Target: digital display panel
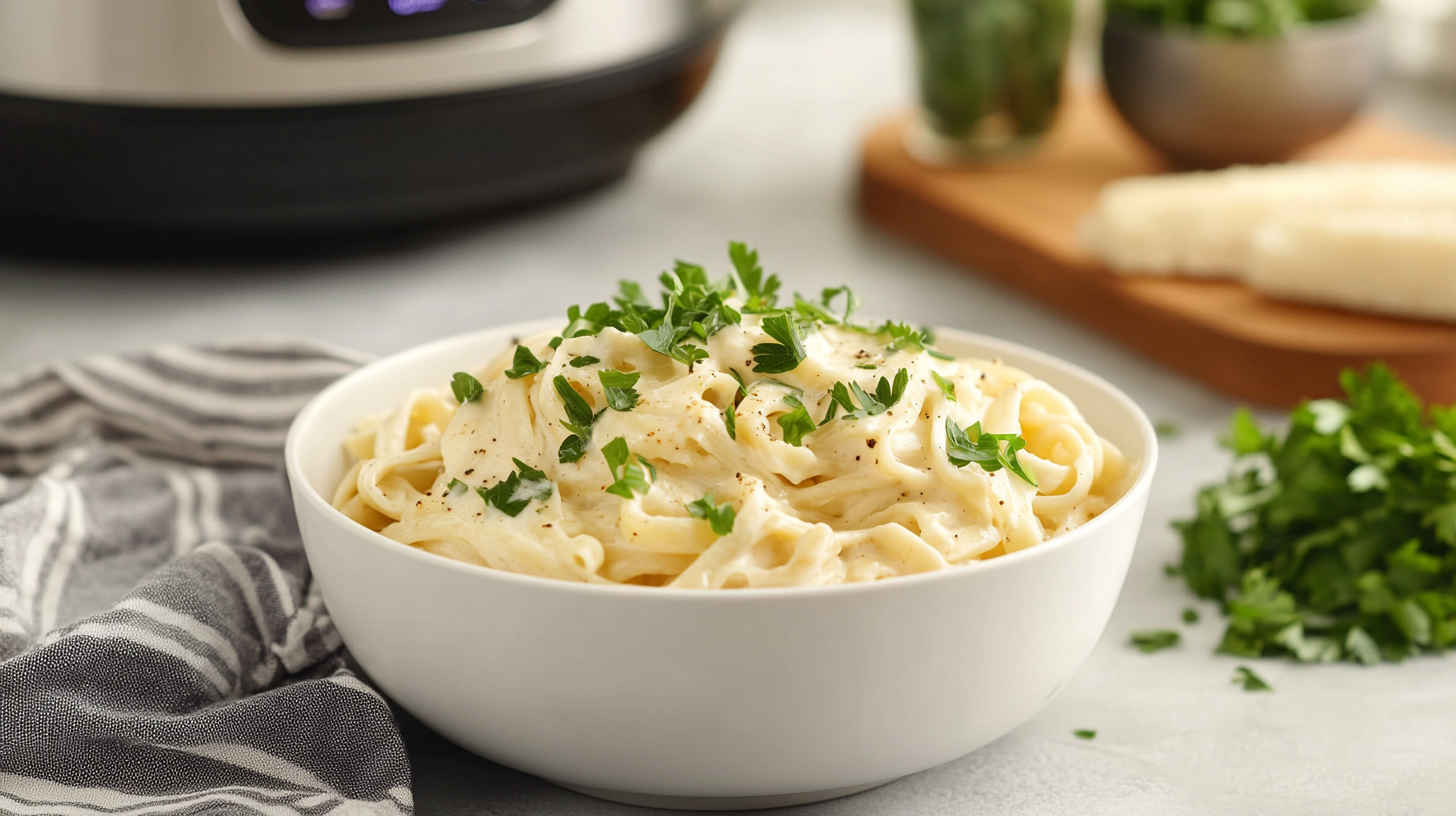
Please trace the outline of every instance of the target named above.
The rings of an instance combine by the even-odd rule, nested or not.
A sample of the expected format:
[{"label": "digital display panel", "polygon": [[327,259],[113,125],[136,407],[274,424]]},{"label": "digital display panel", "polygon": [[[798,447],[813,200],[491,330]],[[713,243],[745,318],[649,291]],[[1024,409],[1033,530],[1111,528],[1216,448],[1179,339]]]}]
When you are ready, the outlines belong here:
[{"label": "digital display panel", "polygon": [[554,0],[239,0],[240,6],[251,25],[264,37],[279,44],[298,47],[329,47],[409,41],[506,26],[530,19],[545,10]]}]

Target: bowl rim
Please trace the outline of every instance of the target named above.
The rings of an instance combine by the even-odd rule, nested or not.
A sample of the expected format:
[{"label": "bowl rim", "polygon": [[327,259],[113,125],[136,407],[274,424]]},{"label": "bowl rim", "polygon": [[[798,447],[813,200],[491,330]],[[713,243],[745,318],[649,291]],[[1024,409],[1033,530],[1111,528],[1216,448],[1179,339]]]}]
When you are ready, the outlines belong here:
[{"label": "bowl rim", "polygon": [[316,394],[295,417],[285,439],[284,464],[295,514],[302,514],[298,496],[322,519],[389,555],[412,559],[484,581],[498,580],[525,588],[619,598],[691,599],[689,603],[721,603],[762,602],[767,598],[786,600],[912,590],[923,584],[950,581],[1010,568],[1074,546],[1110,525],[1150,491],[1160,452],[1152,421],[1135,401],[1107,380],[1075,364],[1018,343],[950,327],[935,327],[934,331],[962,342],[982,345],[1082,379],[1106,395],[1132,419],[1145,451],[1136,480],[1106,510],[1080,527],[1027,548],[985,561],[973,561],[943,569],[874,581],[800,587],[754,587],[720,591],[675,587],[654,587],[626,584],[597,584],[504,571],[439,556],[402,543],[360,525],[341,512],[305,479],[301,443],[320,410],[339,392],[372,375],[378,369],[432,356],[489,335],[523,335],[561,324],[559,317],[512,323],[445,337],[380,357],[339,378]]},{"label": "bowl rim", "polygon": [[1196,28],[1168,30],[1159,26],[1142,22],[1128,15],[1110,10],[1104,16],[1103,30],[1137,37],[1147,40],[1163,40],[1224,48],[1271,48],[1318,38],[1337,38],[1342,35],[1352,36],[1369,33],[1365,29],[1373,29],[1383,17],[1381,6],[1373,4],[1365,10],[1343,17],[1303,23],[1287,36],[1274,39],[1212,37]]}]

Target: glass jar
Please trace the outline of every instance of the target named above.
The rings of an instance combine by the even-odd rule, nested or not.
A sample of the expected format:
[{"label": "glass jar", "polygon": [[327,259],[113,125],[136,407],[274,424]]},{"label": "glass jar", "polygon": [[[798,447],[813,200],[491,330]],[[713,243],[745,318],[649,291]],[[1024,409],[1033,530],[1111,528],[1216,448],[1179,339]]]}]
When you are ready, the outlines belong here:
[{"label": "glass jar", "polygon": [[1037,144],[1051,126],[1060,102],[1062,80],[1073,24],[1075,0],[910,0],[918,64],[920,116],[907,137],[907,146],[918,159],[933,163],[974,162],[1021,154]]}]

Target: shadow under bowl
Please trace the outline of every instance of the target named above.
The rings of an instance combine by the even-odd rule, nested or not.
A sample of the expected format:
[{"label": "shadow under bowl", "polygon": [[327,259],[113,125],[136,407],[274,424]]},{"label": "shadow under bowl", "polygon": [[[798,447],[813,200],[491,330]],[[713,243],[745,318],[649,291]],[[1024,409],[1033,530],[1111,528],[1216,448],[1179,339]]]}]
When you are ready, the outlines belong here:
[{"label": "shadow under bowl", "polygon": [[1109,18],[1102,37],[1102,64],[1107,91],[1123,119],[1150,144],[1182,166],[1207,167],[1286,161],[1301,149],[1338,132],[1354,118],[1371,95],[1379,73],[1382,45],[1379,16],[1368,12],[1349,19],[1313,24],[1287,39],[1273,41],[1223,40],[1185,34],[1171,34],[1129,21]]}]

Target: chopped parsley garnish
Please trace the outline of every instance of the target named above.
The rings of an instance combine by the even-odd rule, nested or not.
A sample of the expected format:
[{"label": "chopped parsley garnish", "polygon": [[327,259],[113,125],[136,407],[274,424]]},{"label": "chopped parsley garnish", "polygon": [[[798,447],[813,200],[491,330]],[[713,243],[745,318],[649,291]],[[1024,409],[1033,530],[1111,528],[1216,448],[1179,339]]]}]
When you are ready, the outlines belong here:
[{"label": "chopped parsley garnish", "polygon": [[794,313],[809,321],[817,321],[830,324],[837,324],[841,322],[834,315],[823,306],[804,299],[800,294],[794,293]]},{"label": "chopped parsley garnish", "polygon": [[[636,335],[651,349],[691,368],[710,356],[704,345],[720,329],[741,323],[743,313],[762,315],[761,327],[775,342],[754,345],[754,371],[769,374],[792,371],[807,357],[802,338],[822,325],[840,325],[868,335],[884,335],[892,351],[924,351],[942,359],[954,359],[933,349],[933,336],[928,329],[917,330],[904,323],[887,322],[878,327],[857,325],[849,321],[862,303],[849,287],[824,288],[817,303],[796,294],[793,309],[777,308],[778,276],[765,274],[757,252],[736,241],[728,246],[733,272],[714,282],[702,266],[678,260],[672,270],[658,277],[663,288],[661,307],[653,305],[639,282],[622,281],[612,303],[600,302],[587,307],[573,306],[568,309],[568,326],[549,345],[556,350],[566,338],[597,335],[607,327]],[[536,362],[533,354],[529,359],[519,356],[513,372],[525,377]],[[599,361],[594,358],[578,358],[570,363],[578,368]],[[732,296],[741,299],[741,310],[727,303]]]},{"label": "chopped parsley garnish", "polygon": [[623,279],[619,284],[619,293],[614,299],[621,308],[638,312],[649,311],[652,307],[639,283]]},{"label": "chopped parsley garnish", "polygon": [[742,242],[729,242],[729,255],[738,281],[742,286],[746,311],[753,313],[772,310],[776,301],[776,293],[780,285],[777,275],[769,275],[766,279],[760,265],[757,251],[748,249]]},{"label": "chopped parsley garnish", "polygon": [[562,463],[571,463],[579,461],[585,454],[588,439],[579,434],[573,434],[564,439],[558,450],[558,461]]},{"label": "chopped parsley garnish", "polygon": [[[605,302],[591,304],[584,311],[579,305],[568,308],[568,325],[562,333],[563,338],[594,336],[608,328],[636,335],[651,349],[690,366],[708,357],[708,352],[698,344],[726,326],[739,324],[742,315],[725,301],[739,290],[738,278],[731,274],[719,282],[711,282],[701,266],[679,261],[672,272],[664,273],[659,279],[664,288],[662,308],[654,307],[647,298],[640,284],[629,281],[621,282],[618,295],[613,299],[616,306]],[[552,347],[557,348],[561,341],[555,340]],[[583,362],[578,367],[591,364]]]},{"label": "chopped parsley garnish", "polygon": [[591,407],[563,375],[557,375],[553,381],[554,388],[562,400],[568,417],[562,423],[564,427],[572,432],[563,442],[558,451],[559,462],[566,463],[579,461],[585,452],[586,446],[590,439],[592,426],[606,409],[594,413]]},{"label": "chopped parsley garnish", "polygon": [[957,467],[963,467],[974,462],[987,472],[995,472],[1003,467],[1033,486],[1038,486],[1035,477],[1023,467],[1016,453],[1027,446],[1025,440],[1016,434],[992,434],[983,432],[979,421],[964,429],[958,426],[952,418],[946,417],[945,421],[947,456],[950,462]]},{"label": "chopped parsley garnish", "polygon": [[785,395],[782,400],[794,409],[778,417],[776,421],[783,431],[784,435],[784,441],[794,446],[802,446],[802,441],[805,436],[817,429],[818,425],[814,421],[801,401],[793,395]]},{"label": "chopped parsley garnish", "polygon": [[513,367],[504,372],[509,379],[520,379],[539,372],[545,367],[546,363],[537,358],[530,349],[522,345],[517,345],[514,356]]},{"label": "chopped parsley garnish", "polygon": [[553,484],[542,471],[530,467],[518,459],[512,459],[518,471],[493,486],[476,488],[477,492],[487,504],[495,507],[510,517],[517,517],[533,500],[546,501],[552,496]]},{"label": "chopped parsley garnish", "polygon": [[709,354],[706,349],[683,341],[690,329],[677,329],[664,321],[652,329],[641,332],[638,336],[651,349],[686,365],[691,365],[708,358]]},{"label": "chopped parsley garnish", "polygon": [[754,371],[759,373],[770,374],[792,371],[805,359],[807,355],[799,329],[792,317],[785,313],[778,313],[763,318],[762,325],[763,331],[779,343],[763,343],[752,346],[755,364]]},{"label": "chopped parsley garnish", "polygon": [[1158,437],[1171,439],[1176,438],[1181,435],[1182,431],[1181,427],[1172,421],[1164,420],[1154,423],[1154,429],[1155,433]]},{"label": "chopped parsley garnish", "polygon": [[469,486],[464,482],[456,478],[452,478],[447,485],[447,494],[451,496],[459,495],[463,492],[469,490]]},{"label": "chopped parsley garnish", "polygon": [[[850,322],[850,318],[861,305],[861,301],[849,287],[824,288],[819,302],[812,302],[795,293],[794,313],[807,320],[820,322],[833,325],[842,325],[854,327]],[[836,318],[833,312],[833,300],[842,294],[845,296],[845,305],[841,316]]]},{"label": "chopped parsley garnish", "polygon": [[851,317],[860,307],[862,303],[858,296],[848,286],[825,288],[820,295],[823,308],[828,309],[832,308],[832,301],[842,293],[845,298],[844,308],[839,322],[847,326],[851,325]]},{"label": "chopped parsley garnish", "polygon": [[453,376],[451,387],[457,402],[462,404],[479,399],[484,392],[484,388],[477,378],[465,372],[456,372]]},{"label": "chopped parsley garnish", "polygon": [[939,373],[932,371],[931,373],[933,378],[940,390],[947,399],[953,402],[957,400],[955,385],[942,377]]},{"label": "chopped parsley garnish", "polygon": [[636,405],[640,396],[633,386],[637,383],[641,375],[637,373],[625,373],[611,369],[606,369],[598,372],[599,379],[604,389],[607,403],[611,409],[621,412],[631,411]]},{"label": "chopped parsley garnish", "polygon": [[1181,636],[1177,631],[1160,629],[1158,630],[1138,630],[1131,633],[1131,644],[1137,647],[1142,653],[1152,653],[1175,646],[1180,642]]},{"label": "chopped parsley garnish", "polygon": [[640,310],[647,303],[638,287],[625,289],[616,302],[642,326],[631,329],[652,349],[690,367],[709,356],[707,350],[697,345],[728,325],[737,325],[742,315],[725,301],[738,290],[732,276],[717,283],[711,283],[703,267],[678,261],[673,272],[663,274],[659,279],[666,291],[663,309]]},{"label": "chopped parsley garnish", "polygon": [[[908,324],[889,321],[877,326],[851,323],[862,302],[849,287],[824,288],[816,302],[795,293],[792,308],[778,307],[779,278],[765,273],[756,251],[739,242],[729,243],[732,271],[715,281],[702,266],[680,260],[659,277],[661,302],[655,305],[640,283],[622,280],[613,301],[571,306],[567,311],[568,325],[548,344],[554,351],[566,340],[612,329],[637,336],[648,348],[690,368],[709,357],[707,342],[720,329],[741,324],[743,313],[760,315],[760,326],[771,341],[752,345],[752,370],[761,377],[750,385],[736,369],[726,369],[738,384],[734,405],[756,385],[779,382],[767,376],[794,371],[807,357],[804,337],[825,325],[836,325],[881,338],[888,351],[926,352],[942,359],[954,359],[933,349],[934,337],[929,328],[915,329]],[[640,375],[608,370],[599,372],[608,406],[593,414],[589,404],[560,376],[553,381],[568,413],[562,425],[571,432],[557,452],[561,462],[579,462],[589,446],[593,424],[605,410],[632,411],[640,397],[634,386]],[[853,382],[834,385],[824,423],[840,415],[851,420],[882,414],[902,399],[910,376],[907,368],[900,368],[892,381],[882,376],[872,392]],[[981,461],[988,471],[1006,467],[1034,484],[1014,454],[1025,442],[1014,436],[977,435],[973,441],[957,428],[964,446],[952,446],[951,461]],[[816,426],[792,388],[791,411],[777,419],[787,442],[799,447]],[[542,371],[547,364],[519,345],[508,377],[519,378]],[[729,437],[736,440],[736,411],[730,406],[722,415]],[[567,363],[580,369],[601,362],[596,356],[578,356]],[[935,374],[943,393],[955,400],[954,387]],[[864,361],[857,367],[875,371],[881,364]]]},{"label": "chopped parsley garnish", "polygon": [[1085,740],[1092,740],[1096,738],[1098,732],[1094,729],[1077,729],[1072,732],[1077,738]]},{"label": "chopped parsley garnish", "polygon": [[1200,619],[1199,613],[1194,608],[1185,608],[1182,612],[1181,617],[1184,623],[1191,624],[1197,623]]},{"label": "chopped parsley garnish", "polygon": [[1240,665],[1235,668],[1234,675],[1231,682],[1235,684],[1241,684],[1244,691],[1249,692],[1268,691],[1272,692],[1273,688],[1252,670],[1246,666]]},{"label": "chopped parsley garnish", "polygon": [[732,533],[736,514],[732,506],[726,503],[715,506],[713,493],[709,490],[702,499],[691,502],[686,505],[687,510],[693,517],[708,521],[713,532],[719,536],[726,536]]},{"label": "chopped parsley garnish", "polygon": [[1428,410],[1385,366],[1373,365],[1362,374],[1347,370],[1341,377],[1346,399],[1309,401],[1292,411],[1286,434],[1265,434],[1247,410],[1237,412],[1224,445],[1235,452],[1235,467],[1225,481],[1199,491],[1195,517],[1175,524],[1183,539],[1181,574],[1194,594],[1221,602],[1228,624],[1218,651],[1245,657],[1286,655],[1302,662],[1354,661],[1368,665],[1456,647],[1456,408],[1433,407]]},{"label": "chopped parsley garnish", "polygon": [[625,437],[617,437],[602,447],[602,452],[608,464],[614,483],[606,488],[606,492],[629,499],[638,494],[644,495],[650,490],[650,483],[647,478],[649,471],[654,482],[658,476],[655,467],[644,457],[630,454]]},{"label": "chopped parsley garnish", "polygon": [[734,368],[729,368],[728,372],[737,383],[740,396],[746,396],[749,390],[740,374]]},{"label": "chopped parsley garnish", "polygon": [[888,336],[890,340],[886,348],[892,352],[925,352],[938,359],[953,360],[953,356],[940,352],[934,348],[934,336],[928,327],[918,330],[903,322],[887,321],[879,327],[871,331],[875,334]]},{"label": "chopped parsley garnish", "polygon": [[[844,383],[836,382],[830,390],[831,403],[822,424],[834,419],[839,408],[844,408],[843,420],[855,420],[882,414],[899,402],[908,386],[909,371],[902,367],[896,374],[893,384],[885,377],[880,377],[874,394],[866,393],[858,383],[851,382],[847,387]],[[851,396],[859,401],[859,407],[856,406]]]}]

